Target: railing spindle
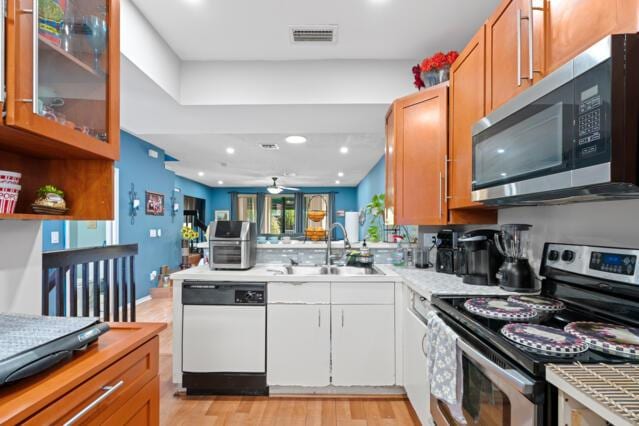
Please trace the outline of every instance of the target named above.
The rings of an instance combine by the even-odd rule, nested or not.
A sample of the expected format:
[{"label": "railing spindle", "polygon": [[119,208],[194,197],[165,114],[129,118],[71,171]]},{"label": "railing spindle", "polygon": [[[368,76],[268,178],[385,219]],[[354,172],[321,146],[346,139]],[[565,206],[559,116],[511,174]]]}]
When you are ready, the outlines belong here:
[{"label": "railing spindle", "polygon": [[103,311],[104,321],[110,321],[110,284],[111,286],[110,279],[110,262],[107,258],[103,263],[104,286],[103,287]]},{"label": "railing spindle", "polygon": [[64,290],[65,272],[63,267],[58,267],[56,273],[55,285],[56,293],[56,316],[64,316]]},{"label": "railing spindle", "polygon": [[89,310],[89,278],[88,263],[83,263],[82,266],[82,316],[87,317],[90,315]]},{"label": "railing spindle", "polygon": [[131,306],[130,310],[131,314],[131,322],[136,322],[136,295],[135,272],[135,256],[130,256],[130,283],[129,287],[130,293]]},{"label": "railing spindle", "polygon": [[113,284],[114,282],[113,289],[113,321],[118,322],[120,317],[119,316],[119,310],[120,306],[119,299],[119,290],[118,267],[118,260],[116,257],[113,261]]},{"label": "railing spindle", "polygon": [[69,285],[70,297],[70,311],[69,315],[72,317],[77,317],[77,307],[78,303],[77,294],[77,266],[73,264],[70,268],[70,281]]},{"label": "railing spindle", "polygon": [[49,293],[50,295],[49,286],[49,274],[50,270],[47,268],[43,268],[42,275],[42,288],[41,303],[42,315],[49,316]]},{"label": "railing spindle", "polygon": [[122,269],[121,267],[122,279],[121,285],[122,291],[121,289],[122,297],[122,321],[127,323],[128,319],[128,297],[127,274],[127,265],[126,258],[122,258],[121,261]]},{"label": "railing spindle", "polygon": [[100,318],[100,261],[98,260],[93,263],[93,316]]}]

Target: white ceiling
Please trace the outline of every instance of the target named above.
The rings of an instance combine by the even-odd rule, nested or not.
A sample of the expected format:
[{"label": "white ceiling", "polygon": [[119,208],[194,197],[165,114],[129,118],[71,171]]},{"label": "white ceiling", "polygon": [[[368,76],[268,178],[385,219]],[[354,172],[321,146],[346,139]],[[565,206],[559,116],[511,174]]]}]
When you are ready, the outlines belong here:
[{"label": "white ceiling", "polygon": [[[432,51],[462,48],[500,0],[244,0],[133,0],[133,2],[168,43],[181,59],[202,61],[217,60],[242,60],[363,59],[417,59]],[[338,43],[326,45],[292,45],[289,40],[289,25],[338,24]]]},{"label": "white ceiling", "polygon": [[[271,176],[280,177],[279,183],[286,186],[356,186],[366,175],[372,166],[382,157],[384,150],[384,140],[380,135],[314,134],[307,134],[308,143],[296,145],[286,143],[284,139],[289,134],[275,134],[227,135],[147,135],[145,139],[166,149],[170,153],[178,151],[182,153],[180,161],[167,163],[167,167],[182,176],[200,181],[211,186],[218,186],[218,180],[222,180],[224,186],[264,186],[271,183]],[[267,151],[258,146],[263,143],[276,144],[281,148],[275,151]],[[235,154],[226,154],[227,146],[235,149]],[[347,154],[340,153],[342,145],[350,149]],[[197,175],[201,170],[206,174],[202,177]],[[338,172],[344,172],[344,177],[338,177]],[[296,176],[289,176],[292,172]]]}]

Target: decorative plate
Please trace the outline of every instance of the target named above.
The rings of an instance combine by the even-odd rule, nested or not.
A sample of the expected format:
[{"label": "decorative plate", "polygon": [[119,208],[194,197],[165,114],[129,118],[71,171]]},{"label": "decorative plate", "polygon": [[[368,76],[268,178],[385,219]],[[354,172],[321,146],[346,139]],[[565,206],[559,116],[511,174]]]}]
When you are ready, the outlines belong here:
[{"label": "decorative plate", "polygon": [[70,209],[64,208],[58,208],[45,206],[34,204],[32,204],[32,209],[35,213],[39,214],[58,215],[62,215],[66,214],[69,210]]},{"label": "decorative plate", "polygon": [[507,299],[510,301],[517,302],[523,304],[527,306],[543,312],[557,312],[565,309],[565,304],[558,300],[550,298],[540,296],[530,295],[522,295],[520,296],[511,296]]},{"label": "decorative plate", "polygon": [[471,313],[493,319],[497,319],[509,321],[528,321],[538,316],[537,312],[533,309],[520,303],[510,301],[505,299],[491,298],[474,298],[466,301],[464,304],[465,309]]},{"label": "decorative plate", "polygon": [[588,345],[585,340],[560,329],[534,324],[521,324],[513,323],[505,326],[501,329],[501,333],[510,340],[524,346],[548,353],[555,354],[576,354],[584,352],[588,349]]},{"label": "decorative plate", "polygon": [[567,325],[564,329],[567,332],[582,338],[587,342],[592,349],[628,358],[639,359],[639,329],[603,323],[591,322],[574,322]]}]

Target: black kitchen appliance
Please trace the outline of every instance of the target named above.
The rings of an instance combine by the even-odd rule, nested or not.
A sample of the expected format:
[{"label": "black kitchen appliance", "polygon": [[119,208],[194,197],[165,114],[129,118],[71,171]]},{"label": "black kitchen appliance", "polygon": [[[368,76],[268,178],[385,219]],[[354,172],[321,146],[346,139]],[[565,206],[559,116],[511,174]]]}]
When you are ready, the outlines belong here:
[{"label": "black kitchen appliance", "polygon": [[455,274],[455,258],[457,254],[458,247],[458,243],[457,241],[459,236],[458,232],[447,229],[446,230],[442,230],[437,233],[437,239],[436,243],[437,247],[436,258],[436,271],[439,272],[449,274]]},{"label": "black kitchen appliance", "polygon": [[[462,404],[465,412],[474,418],[468,424],[489,424],[497,426],[520,424],[539,426],[557,425],[557,390],[545,381],[545,367],[551,363],[639,363],[639,360],[619,356],[590,349],[578,354],[559,356],[544,354],[517,344],[503,335],[500,331],[509,321],[488,318],[468,311],[463,305],[470,297],[434,296],[431,302],[441,317],[459,336],[464,383]],[[637,268],[638,250],[546,243],[544,250],[540,275],[544,277],[541,295],[562,302],[566,309],[539,316],[530,322],[561,329],[574,322],[585,321],[599,322],[628,327],[639,327],[639,272]],[[443,401],[431,400],[431,411],[436,419],[449,418],[448,407]],[[444,425],[457,423],[443,421],[437,423]],[[509,296],[495,296],[505,300]]]},{"label": "black kitchen appliance", "polygon": [[460,246],[456,258],[456,273],[463,277],[463,282],[467,284],[478,285],[498,285],[497,273],[504,260],[504,256],[499,252],[496,246],[495,238],[498,233],[496,230],[475,230],[464,233],[458,240]]},{"label": "black kitchen appliance", "polygon": [[477,122],[473,128],[473,161],[472,200],[491,205],[549,204],[617,198],[639,198],[639,152],[636,147],[639,136],[639,56],[639,36],[634,33],[608,36]]},{"label": "black kitchen appliance", "polygon": [[529,229],[533,226],[524,224],[506,224],[501,226],[501,231],[494,235],[494,241],[498,250],[505,258],[497,274],[500,286],[504,290],[523,293],[534,293],[539,291],[539,282],[536,278],[528,260]]}]

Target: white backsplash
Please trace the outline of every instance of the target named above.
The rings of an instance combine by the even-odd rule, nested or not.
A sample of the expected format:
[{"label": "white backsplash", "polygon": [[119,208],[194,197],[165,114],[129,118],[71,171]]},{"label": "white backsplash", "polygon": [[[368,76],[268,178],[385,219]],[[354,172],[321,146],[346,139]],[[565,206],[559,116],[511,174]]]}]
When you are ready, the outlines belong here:
[{"label": "white backsplash", "polygon": [[[257,264],[288,264],[291,259],[301,264],[321,264],[325,263],[325,249],[314,249],[316,248],[300,249],[296,248],[288,249],[276,248],[278,249],[268,249],[258,248],[257,253]],[[375,263],[380,264],[391,264],[393,249],[370,249],[375,256]],[[342,249],[333,249],[333,254],[341,254]]]}]

